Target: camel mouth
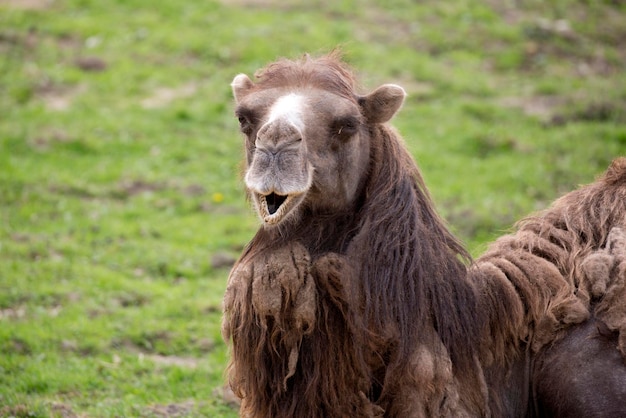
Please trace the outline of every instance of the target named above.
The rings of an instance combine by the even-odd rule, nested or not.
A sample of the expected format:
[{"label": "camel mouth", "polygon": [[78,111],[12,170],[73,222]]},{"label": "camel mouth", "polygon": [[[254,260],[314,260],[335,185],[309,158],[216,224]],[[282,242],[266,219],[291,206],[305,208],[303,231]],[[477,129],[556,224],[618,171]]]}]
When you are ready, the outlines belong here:
[{"label": "camel mouth", "polygon": [[288,196],[280,195],[275,193],[271,193],[265,197],[269,214],[274,215],[280,207],[287,199]]},{"label": "camel mouth", "polygon": [[281,195],[273,192],[268,194],[256,194],[256,198],[258,205],[259,214],[265,223],[270,225],[277,224],[285,218],[297,205],[301,199],[302,194],[297,194]]}]

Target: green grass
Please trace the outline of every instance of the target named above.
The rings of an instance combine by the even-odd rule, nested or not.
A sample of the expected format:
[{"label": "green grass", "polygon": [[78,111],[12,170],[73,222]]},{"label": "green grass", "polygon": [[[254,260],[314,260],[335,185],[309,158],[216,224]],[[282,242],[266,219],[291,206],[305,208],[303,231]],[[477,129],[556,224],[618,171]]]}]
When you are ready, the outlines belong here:
[{"label": "green grass", "polygon": [[220,335],[221,300],[229,268],[214,264],[215,255],[236,257],[259,224],[246,202],[240,178],[241,141],[232,112],[229,82],[237,72],[252,72],[278,57],[325,52],[340,44],[362,80],[364,92],[388,81],[404,85],[410,96],[394,122],[419,164],[440,211],[475,255],[524,215],[547,206],[555,197],[597,177],[614,157],[626,154],[626,6],[623,2],[570,0],[513,2],[380,0],[324,2],[234,0],[182,2],[176,1],[0,0],[0,416],[33,417],[201,416],[230,417],[238,415],[220,394],[228,351]]}]

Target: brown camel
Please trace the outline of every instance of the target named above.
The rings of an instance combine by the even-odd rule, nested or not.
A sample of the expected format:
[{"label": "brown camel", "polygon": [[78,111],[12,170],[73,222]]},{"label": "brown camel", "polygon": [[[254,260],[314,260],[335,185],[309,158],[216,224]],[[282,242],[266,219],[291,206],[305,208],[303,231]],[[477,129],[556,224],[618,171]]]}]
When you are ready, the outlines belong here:
[{"label": "brown camel", "polygon": [[[518,231],[499,240],[475,263],[437,214],[418,169],[398,134],[386,124],[401,107],[406,93],[397,85],[384,85],[366,95],[356,94],[354,76],[335,53],[317,59],[281,60],[256,73],[256,83],[241,73],[232,82],[238,120],[245,138],[246,168],[244,179],[247,191],[263,224],[231,271],[224,300],[223,336],[233,344],[228,372],[231,387],[242,400],[241,415],[253,417],[325,417],[528,416],[555,413],[574,416],[580,411],[598,416],[626,415],[626,368],[622,362],[626,349],[626,243],[621,225],[626,225],[626,158],[617,159],[599,181],[563,197],[547,210],[518,224]],[[598,391],[583,382],[599,378],[597,367],[612,378]],[[576,358],[586,366],[576,369],[567,358]],[[587,406],[602,398],[607,408]]]}]

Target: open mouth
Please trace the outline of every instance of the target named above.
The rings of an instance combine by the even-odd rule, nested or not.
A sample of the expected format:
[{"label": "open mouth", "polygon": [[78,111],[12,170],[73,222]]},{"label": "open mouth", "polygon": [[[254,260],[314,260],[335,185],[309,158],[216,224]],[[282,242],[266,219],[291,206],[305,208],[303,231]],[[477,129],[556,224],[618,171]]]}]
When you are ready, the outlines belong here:
[{"label": "open mouth", "polygon": [[269,214],[271,215],[275,214],[281,205],[286,201],[288,196],[279,195],[275,193],[271,193],[265,197]]},{"label": "open mouth", "polygon": [[261,217],[266,224],[278,224],[302,199],[302,194],[281,195],[273,192],[267,195],[259,194],[255,194],[260,217]]}]

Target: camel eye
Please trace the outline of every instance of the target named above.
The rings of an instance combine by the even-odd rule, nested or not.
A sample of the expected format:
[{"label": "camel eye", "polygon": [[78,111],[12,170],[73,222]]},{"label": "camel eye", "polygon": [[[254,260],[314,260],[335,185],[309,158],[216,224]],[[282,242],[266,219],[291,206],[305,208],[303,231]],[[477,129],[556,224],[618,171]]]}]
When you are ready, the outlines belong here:
[{"label": "camel eye", "polygon": [[241,131],[246,134],[250,133],[252,130],[254,117],[253,117],[252,113],[245,109],[241,109],[236,112],[236,114],[240,127]]},{"label": "camel eye", "polygon": [[357,125],[356,121],[352,120],[349,120],[344,123],[343,128],[346,131],[352,132],[356,131]]},{"label": "camel eye", "polygon": [[350,116],[350,117],[341,118],[334,121],[331,128],[332,135],[342,139],[347,139],[353,136],[357,132],[359,127],[359,123],[358,119]]},{"label": "camel eye", "polygon": [[250,118],[244,115],[238,115],[238,121],[242,130],[246,129],[250,124]]}]

